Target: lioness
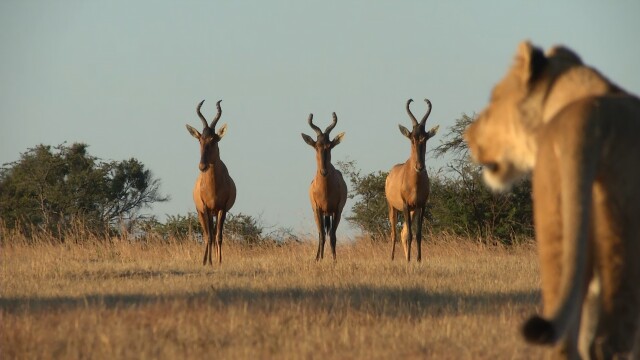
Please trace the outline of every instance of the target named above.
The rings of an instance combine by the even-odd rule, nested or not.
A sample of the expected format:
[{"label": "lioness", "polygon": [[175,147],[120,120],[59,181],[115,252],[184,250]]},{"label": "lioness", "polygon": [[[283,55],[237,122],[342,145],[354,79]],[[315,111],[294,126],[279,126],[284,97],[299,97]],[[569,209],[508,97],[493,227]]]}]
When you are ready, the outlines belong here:
[{"label": "lioness", "polygon": [[484,167],[483,172],[486,183],[495,190],[505,190],[515,181],[532,171],[535,230],[541,270],[543,314],[529,319],[521,329],[527,341],[540,344],[557,344],[553,354],[559,357],[606,358],[630,356],[634,346],[638,347],[640,315],[640,99],[618,87],[594,69],[584,65],[578,55],[564,47],[553,48],[545,54],[526,41],[519,45],[514,63],[508,73],[494,88],[489,105],[467,129],[465,136],[473,158]]}]

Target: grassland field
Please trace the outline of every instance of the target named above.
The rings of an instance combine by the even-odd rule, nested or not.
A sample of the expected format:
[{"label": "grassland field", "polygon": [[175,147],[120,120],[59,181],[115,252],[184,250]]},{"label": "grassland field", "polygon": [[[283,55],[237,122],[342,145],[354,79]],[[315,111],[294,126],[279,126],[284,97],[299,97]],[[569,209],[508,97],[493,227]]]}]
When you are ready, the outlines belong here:
[{"label": "grassland field", "polygon": [[315,241],[251,247],[227,242],[223,245],[223,265],[201,266],[204,245],[194,242],[156,244],[122,241],[52,244],[48,243],[3,245],[0,249],[0,358],[5,359],[175,359],[202,358],[225,359],[540,359],[544,350],[525,344],[519,335],[520,323],[539,307],[539,276],[534,244],[530,242],[510,247],[489,246],[462,239],[444,237],[430,240],[423,247],[423,261],[408,263],[400,257],[390,261],[390,243],[375,244],[365,240],[337,244],[337,263],[327,258],[315,262]]}]

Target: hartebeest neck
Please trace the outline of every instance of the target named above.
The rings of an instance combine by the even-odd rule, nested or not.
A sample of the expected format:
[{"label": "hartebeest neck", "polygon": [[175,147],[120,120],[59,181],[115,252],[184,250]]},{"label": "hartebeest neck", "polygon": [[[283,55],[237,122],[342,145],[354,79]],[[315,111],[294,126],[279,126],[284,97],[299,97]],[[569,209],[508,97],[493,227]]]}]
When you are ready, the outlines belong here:
[{"label": "hartebeest neck", "polygon": [[225,171],[225,167],[219,157],[215,159],[211,159],[210,162],[205,170],[201,172],[201,176],[207,179],[207,181],[214,184],[222,178],[220,177],[226,176]]},{"label": "hartebeest neck", "polygon": [[424,156],[425,158],[424,149],[418,144],[412,144],[411,149],[410,157],[405,164],[409,167],[411,171],[417,174],[424,172],[426,172],[425,161]]},{"label": "hartebeest neck", "polygon": [[331,163],[331,154],[329,150],[321,150],[316,152],[317,171],[316,174],[317,177],[324,177],[329,176],[331,171],[336,170]]},{"label": "hartebeest neck", "polygon": [[334,166],[333,165],[329,163],[326,168],[325,171],[327,171],[323,174],[320,168],[316,172],[316,179],[321,183],[328,182],[334,175],[336,170]]},{"label": "hartebeest neck", "polygon": [[314,196],[316,202],[321,202],[328,201],[332,199],[334,200],[339,190],[339,173],[331,163],[326,163],[326,172],[323,174],[319,168],[317,171],[315,177],[312,183],[312,190],[315,195]]},{"label": "hartebeest neck", "polygon": [[413,155],[405,162],[402,172],[402,178],[400,187],[400,191],[403,201],[412,206],[423,203],[428,195],[428,186],[429,181],[426,169],[424,166],[420,169],[418,167],[418,160],[417,156]]}]

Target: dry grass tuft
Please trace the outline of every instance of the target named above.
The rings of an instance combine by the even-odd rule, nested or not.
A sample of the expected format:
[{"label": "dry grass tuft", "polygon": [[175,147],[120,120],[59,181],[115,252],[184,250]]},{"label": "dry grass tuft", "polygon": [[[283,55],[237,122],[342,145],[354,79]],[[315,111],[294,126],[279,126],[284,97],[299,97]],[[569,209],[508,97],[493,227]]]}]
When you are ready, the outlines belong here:
[{"label": "dry grass tuft", "polygon": [[119,241],[55,245],[50,243],[3,245],[1,249],[2,273],[0,281],[0,354],[2,358],[210,358],[363,358],[512,359],[541,358],[541,349],[526,346],[517,333],[523,318],[535,310],[538,303],[538,273],[535,251],[530,243],[511,248],[489,247],[449,238],[431,242],[424,247],[422,264],[389,259],[390,245],[362,241],[351,244],[338,243],[338,261],[314,262],[316,245],[312,242],[279,246],[249,247],[225,243],[222,267],[200,266],[204,246],[194,243],[145,244]]}]

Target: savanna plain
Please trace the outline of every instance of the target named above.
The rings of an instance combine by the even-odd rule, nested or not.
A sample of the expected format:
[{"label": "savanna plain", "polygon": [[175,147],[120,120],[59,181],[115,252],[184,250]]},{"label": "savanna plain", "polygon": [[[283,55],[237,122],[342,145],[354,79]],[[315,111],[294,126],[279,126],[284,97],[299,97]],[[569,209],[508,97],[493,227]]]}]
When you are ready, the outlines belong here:
[{"label": "savanna plain", "polygon": [[379,359],[398,358],[459,359],[537,359],[542,357],[542,349],[525,344],[519,335],[519,325],[539,307],[539,277],[534,243],[528,242],[508,247],[484,245],[471,240],[442,236],[429,239],[423,247],[423,262],[406,262],[402,257],[402,247],[396,248],[396,260],[390,261],[390,244],[362,240],[338,243],[336,263],[327,257],[321,262],[315,262],[316,241],[249,246],[231,242],[223,243],[223,265],[201,266],[204,246],[195,241],[181,242],[103,241],[91,240],[53,244],[46,241],[33,243],[3,242],[0,256],[2,271],[0,282],[0,354],[3,359],[23,358],[62,359],[148,358],[159,359],[199,358],[232,359]]}]

